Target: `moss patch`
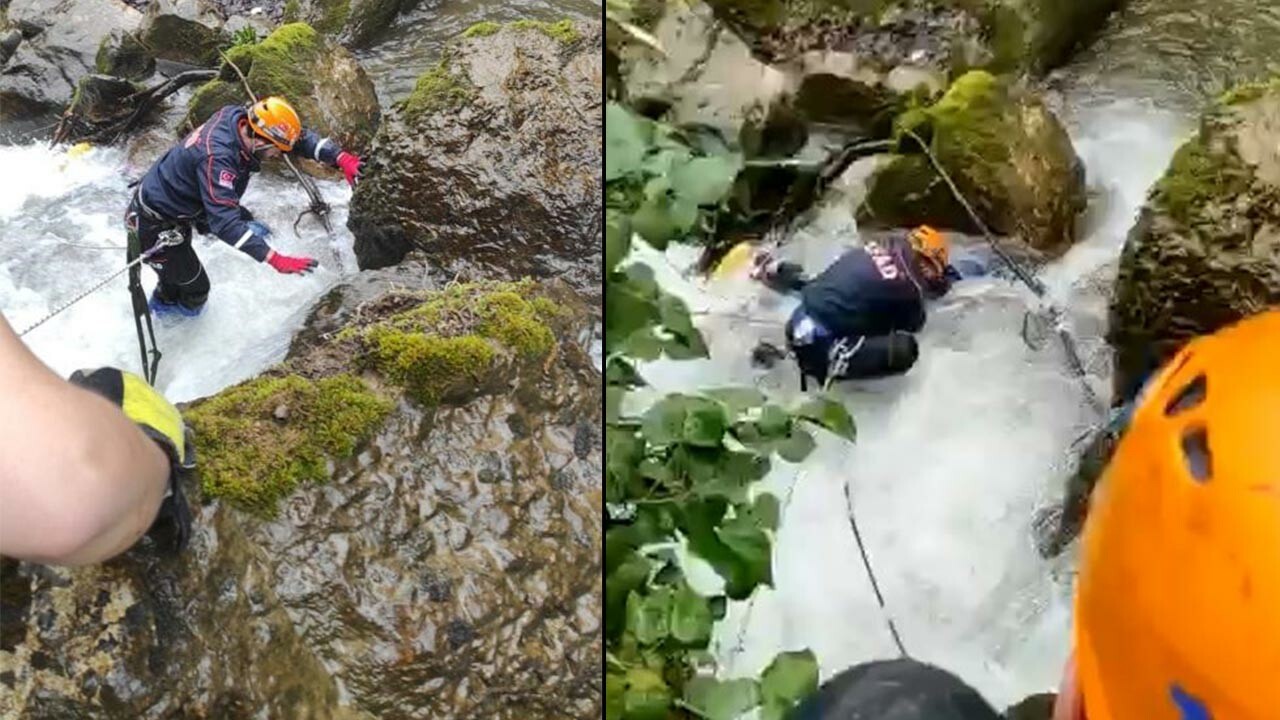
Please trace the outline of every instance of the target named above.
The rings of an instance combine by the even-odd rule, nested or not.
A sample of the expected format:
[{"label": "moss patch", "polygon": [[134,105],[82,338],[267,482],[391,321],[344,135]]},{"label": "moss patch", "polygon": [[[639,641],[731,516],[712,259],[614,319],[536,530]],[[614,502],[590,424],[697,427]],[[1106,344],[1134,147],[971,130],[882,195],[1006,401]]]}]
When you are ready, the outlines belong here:
[{"label": "moss patch", "polygon": [[511,23],[510,27],[516,30],[535,30],[564,44],[569,44],[579,39],[580,35],[572,20],[566,19],[553,23],[526,19]]},{"label": "moss patch", "polygon": [[186,419],[195,432],[199,445],[202,486],[206,496],[221,498],[240,508],[265,516],[275,515],[280,499],[287,496],[302,482],[326,480],[328,459],[340,460],[351,456],[359,444],[369,439],[392,409],[392,404],[373,393],[364,383],[352,375],[340,375],[313,382],[296,375],[255,379],[225,391],[187,410]]},{"label": "moss patch", "polygon": [[1234,153],[1218,153],[1209,148],[1200,136],[1182,145],[1173,157],[1165,174],[1158,182],[1152,192],[1152,201],[1178,222],[1190,225],[1206,206],[1220,202],[1222,198],[1231,198],[1247,189],[1251,180],[1249,172]]},{"label": "moss patch", "polygon": [[449,57],[445,57],[434,66],[419,77],[411,94],[402,104],[408,118],[414,120],[425,114],[458,106],[467,102],[473,97],[475,89],[466,76],[454,73],[449,62]]},{"label": "moss patch", "polygon": [[336,34],[343,29],[350,14],[351,8],[351,0],[322,0],[318,7],[322,12],[313,22],[314,28],[317,32],[325,34]]},{"label": "moss patch", "polygon": [[365,362],[401,386],[422,403],[432,405],[468,393],[487,381],[498,365],[499,353],[504,351],[520,363],[531,364],[546,358],[556,342],[548,323],[560,318],[561,312],[548,298],[531,297],[534,286],[531,282],[514,283],[475,283],[458,285],[426,295],[422,304],[359,331],[357,337],[366,354]]},{"label": "moss patch", "polygon": [[282,18],[282,23],[289,24],[299,21],[301,17],[301,10],[299,0],[286,0],[283,11]]},{"label": "moss patch", "polygon": [[461,33],[461,37],[466,38],[490,36],[497,33],[503,27],[499,23],[488,21],[484,21],[474,24]]}]

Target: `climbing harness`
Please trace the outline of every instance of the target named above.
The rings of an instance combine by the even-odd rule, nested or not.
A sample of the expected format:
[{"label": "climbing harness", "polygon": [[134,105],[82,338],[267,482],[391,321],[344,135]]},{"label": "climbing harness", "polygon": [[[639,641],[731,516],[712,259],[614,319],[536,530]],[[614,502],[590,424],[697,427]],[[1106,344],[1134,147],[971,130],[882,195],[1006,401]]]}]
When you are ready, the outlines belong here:
[{"label": "climbing harness", "polygon": [[[904,131],[918,144],[954,196],[962,205],[971,219],[980,230],[988,244],[996,255],[1014,274],[1042,303],[1042,309],[1047,324],[1053,327],[1062,344],[1068,365],[1075,376],[1079,379],[1087,400],[1094,409],[1100,412],[1105,410],[1105,405],[1088,382],[1086,368],[1080,355],[1077,342],[1067,326],[1065,315],[1061,309],[1047,301],[1047,290],[1044,284],[1028,272],[999,246],[992,232],[963,194],[929,147],[914,130],[908,128]],[[1022,336],[1028,346],[1038,350],[1028,337],[1032,315],[1029,311],[1024,317]]]},{"label": "climbing harness", "polygon": [[45,316],[19,333],[20,338],[65,311],[125,272],[137,270],[138,265],[160,250],[180,243],[183,239],[180,233],[173,232],[177,235],[176,242],[162,233],[155,246],[132,259],[126,265],[49,313]]}]

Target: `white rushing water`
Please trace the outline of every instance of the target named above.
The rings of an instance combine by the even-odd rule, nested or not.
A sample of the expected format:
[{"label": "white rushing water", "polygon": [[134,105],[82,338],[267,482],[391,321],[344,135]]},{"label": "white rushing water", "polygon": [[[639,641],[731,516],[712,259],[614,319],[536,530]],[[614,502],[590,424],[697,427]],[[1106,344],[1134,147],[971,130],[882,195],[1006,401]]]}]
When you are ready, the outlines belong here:
[{"label": "white rushing water", "polygon": [[[251,183],[243,203],[275,231],[271,243],[282,253],[311,255],[321,261],[318,270],[309,276],[281,275],[216,239],[195,237],[196,247],[213,286],[203,315],[155,328],[162,356],[157,387],[175,402],[204,396],[254,375],[283,358],[294,332],[301,326],[312,303],[343,277],[357,271],[349,233],[345,227],[350,191],[342,181],[317,181],[330,207],[336,241],[331,241],[318,221],[308,215],[293,232],[294,218],[308,204],[304,191],[294,178],[261,173]],[[19,332],[125,265],[123,214],[129,197],[123,152],[115,149],[94,149],[76,158],[38,143],[24,146],[0,146],[0,166],[11,169],[0,178],[0,311]],[[141,373],[141,364],[125,274],[23,338],[39,357],[64,376],[79,368],[112,365]],[[155,272],[143,267],[143,286],[149,294],[156,282]]]},{"label": "white rushing water", "polygon": [[[852,494],[862,534],[888,604],[910,653],[959,673],[999,708],[1056,685],[1068,648],[1073,557],[1044,562],[1036,552],[1030,523],[1036,509],[1060,497],[1071,443],[1093,419],[1079,383],[1069,374],[1058,345],[1030,350],[1018,334],[1031,294],[1008,279],[990,278],[964,282],[931,309],[917,365],[905,377],[853,384],[838,389],[859,428],[855,446],[823,433],[814,455],[796,467],[777,460],[763,487],[783,498],[785,510],[774,553],[774,589],[762,589],[752,601],[733,604],[716,640],[723,676],[755,675],[779,651],[808,647],[817,654],[824,679],[857,662],[897,655],[858,554],[846,512],[845,485]],[[1083,241],[1041,273],[1055,299],[1066,301],[1104,394],[1109,366],[1100,336],[1114,263],[1143,198],[1191,127],[1184,116],[1129,102],[1083,108],[1069,119],[1076,148],[1087,168],[1092,198]],[[664,287],[687,300],[711,348],[712,360],[650,363],[643,371],[659,392],[728,385],[755,385],[776,399],[791,400],[799,395],[797,374],[789,360],[769,371],[752,369],[748,352],[760,338],[782,346],[782,325],[795,303],[745,280],[708,282],[689,272],[695,256],[688,248],[672,247],[664,256],[637,242],[636,259],[652,265]],[[816,273],[857,237],[847,201],[827,205],[782,251]],[[705,591],[715,585],[713,572],[694,572]]]}]

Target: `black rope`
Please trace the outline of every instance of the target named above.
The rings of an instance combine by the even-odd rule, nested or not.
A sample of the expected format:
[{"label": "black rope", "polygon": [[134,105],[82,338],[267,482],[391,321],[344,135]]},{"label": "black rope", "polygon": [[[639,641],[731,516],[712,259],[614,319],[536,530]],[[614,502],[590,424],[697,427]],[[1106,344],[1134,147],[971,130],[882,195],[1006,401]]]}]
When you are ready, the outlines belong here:
[{"label": "black rope", "polygon": [[909,658],[910,656],[906,649],[887,606],[870,562],[868,554],[857,524],[848,481],[844,485],[844,493],[846,501],[848,520],[856,541],[861,557],[873,590],[893,640],[902,657]]},{"label": "black rope", "polygon": [[[918,144],[934,168],[980,230],[995,254],[1043,303],[1048,293],[1044,284],[1026,270],[1001,248],[993,234],[938,160],[930,148],[914,130],[908,128],[904,131]],[[1063,312],[1052,303],[1046,303],[1045,313],[1051,323],[1055,326],[1065,352],[1067,363],[1073,373],[1080,381],[1088,402],[1098,411],[1105,411],[1105,405],[1087,381],[1087,371],[1080,355],[1077,342],[1065,325]],[[1024,341],[1031,345],[1026,336],[1024,323]]]}]

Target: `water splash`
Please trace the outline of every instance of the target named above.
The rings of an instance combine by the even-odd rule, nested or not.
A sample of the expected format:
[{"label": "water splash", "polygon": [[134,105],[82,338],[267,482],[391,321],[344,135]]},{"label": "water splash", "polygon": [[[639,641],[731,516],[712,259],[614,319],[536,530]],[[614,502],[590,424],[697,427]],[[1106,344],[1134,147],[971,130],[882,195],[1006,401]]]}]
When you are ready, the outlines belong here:
[{"label": "water splash", "polygon": [[[273,246],[284,253],[308,254],[320,259],[321,267],[311,276],[283,276],[213,238],[196,238],[195,245],[213,285],[208,306],[201,317],[157,328],[157,339],[163,354],[157,385],[173,401],[198,398],[257,374],[284,356],[293,333],[301,326],[313,301],[356,269],[351,237],[345,226],[350,191],[341,181],[317,181],[322,193],[331,206],[335,240],[330,240],[319,223],[305,218],[295,234],[292,223],[307,200],[296,180],[266,174],[255,177],[243,203],[274,230]],[[129,195],[122,151],[103,147],[70,159],[61,148],[28,145],[0,147],[0,165],[23,169],[0,178],[0,308],[12,326],[22,330],[125,264],[123,218]],[[23,338],[38,355],[64,377],[77,368],[113,365],[140,373],[141,364],[124,275]],[[148,293],[156,283],[154,271],[143,269],[143,284]]]}]

